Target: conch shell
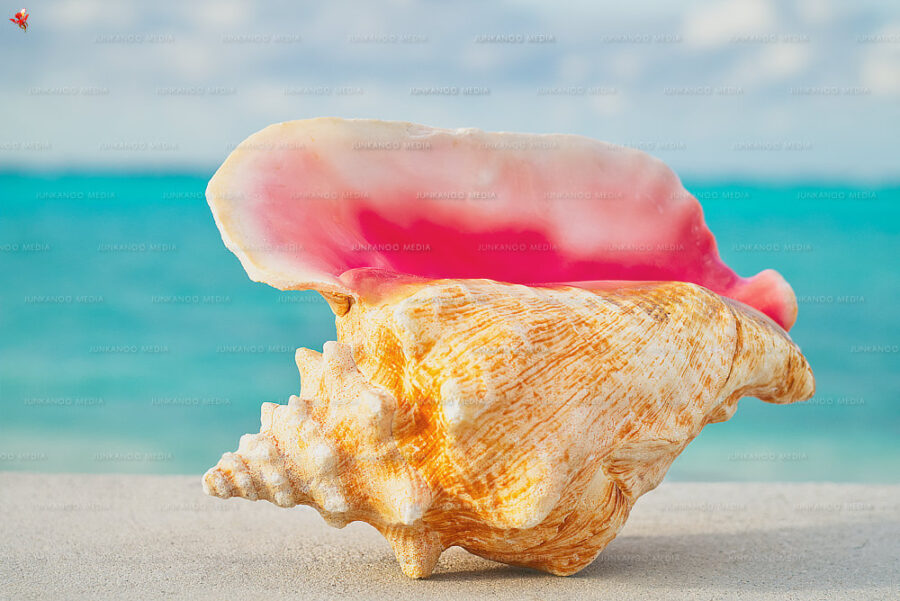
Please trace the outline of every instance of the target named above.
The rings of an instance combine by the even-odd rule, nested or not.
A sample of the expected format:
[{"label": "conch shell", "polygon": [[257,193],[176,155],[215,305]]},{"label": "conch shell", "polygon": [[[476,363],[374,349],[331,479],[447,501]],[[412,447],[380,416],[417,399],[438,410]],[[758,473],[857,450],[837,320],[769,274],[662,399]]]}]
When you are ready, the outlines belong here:
[{"label": "conch shell", "polygon": [[[617,534],[638,497],[658,485],[673,460],[706,424],[730,419],[740,398],[749,395],[779,404],[809,399],[815,384],[807,361],[785,331],[797,316],[791,289],[775,271],[742,280],[720,261],[698,204],[664,165],[641,153],[573,136],[536,136],[433,129],[405,123],[320,119],[275,125],[251,137],[232,154],[211,181],[206,194],[223,237],[253,278],[284,289],[318,289],[336,314],[337,341],[325,343],[322,353],[300,348],[295,355],[303,386],[287,405],[263,404],[260,433],[244,435],[236,452],[226,454],[202,479],[208,495],[268,500],[281,506],[311,505],[336,527],[358,520],[370,523],[389,540],[405,575],[427,578],[444,549],[457,545],[488,559],[569,576],[587,566]],[[520,245],[551,245],[532,258]],[[561,200],[545,194],[562,186],[572,193]],[[464,194],[443,198],[424,192],[444,189]],[[507,250],[474,251],[476,245],[502,244]],[[429,244],[429,250],[394,251],[409,244]]]}]

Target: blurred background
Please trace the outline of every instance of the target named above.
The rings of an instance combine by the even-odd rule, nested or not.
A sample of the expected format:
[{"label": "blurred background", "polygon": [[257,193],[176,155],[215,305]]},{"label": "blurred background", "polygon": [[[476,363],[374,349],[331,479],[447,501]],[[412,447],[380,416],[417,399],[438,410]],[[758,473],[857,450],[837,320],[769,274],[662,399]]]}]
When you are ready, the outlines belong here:
[{"label": "blurred background", "polygon": [[[745,398],[732,421],[709,426],[673,465],[669,480],[816,480],[896,482],[900,473],[900,268],[900,4],[889,2],[718,0],[699,2],[499,2],[390,2],[377,6],[362,2],[155,2],[82,0],[32,3],[27,33],[3,19],[0,36],[4,62],[0,101],[0,470],[199,473],[236,445],[240,434],[257,430],[261,402],[283,402],[300,388],[292,352],[299,346],[317,349],[335,336],[332,313],[315,292],[282,292],[251,282],[220,240],[203,195],[209,177],[236,144],[269,123],[326,115],[406,120],[442,127],[581,134],[642,149],[671,165],[702,204],[724,260],[742,276],[777,268],[795,288],[801,311],[792,334],[817,373],[818,395],[807,403],[780,407]],[[22,7],[6,4],[7,18]]]}]

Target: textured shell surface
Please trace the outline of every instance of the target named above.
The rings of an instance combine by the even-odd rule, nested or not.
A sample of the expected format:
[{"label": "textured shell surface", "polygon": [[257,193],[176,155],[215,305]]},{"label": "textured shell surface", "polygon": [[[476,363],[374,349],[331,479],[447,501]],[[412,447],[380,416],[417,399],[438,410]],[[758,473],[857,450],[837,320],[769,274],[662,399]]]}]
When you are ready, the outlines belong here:
[{"label": "textured shell surface", "polygon": [[[782,327],[758,309],[690,281],[600,281],[603,277],[553,282],[538,268],[532,284],[467,277],[433,276],[440,271],[403,273],[375,259],[353,266],[314,243],[325,264],[306,255],[285,259],[284,245],[243,239],[248,227],[235,225],[234,217],[244,215],[243,201],[223,201],[218,173],[207,192],[223,237],[255,278],[276,262],[298,287],[320,290],[335,312],[337,337],[321,350],[297,349],[302,389],[285,405],[263,404],[259,433],[245,435],[202,479],[207,494],[270,501],[281,506],[310,505],[336,527],[359,519],[376,527],[390,542],[404,573],[415,578],[428,577],[443,550],[456,545],[489,559],[568,576],[587,566],[618,533],[638,497],[658,485],[674,459],[706,424],[730,419],[743,395],[781,404],[811,398],[815,383],[808,363]],[[779,275],[761,275],[767,297],[756,304],[783,316],[794,296]],[[254,159],[228,167],[228,188],[241,187],[240,178],[267,178]],[[349,220],[348,232],[359,222],[352,212],[335,218]],[[255,204],[250,211],[273,211],[273,204]],[[747,290],[737,281],[730,290]]]}]

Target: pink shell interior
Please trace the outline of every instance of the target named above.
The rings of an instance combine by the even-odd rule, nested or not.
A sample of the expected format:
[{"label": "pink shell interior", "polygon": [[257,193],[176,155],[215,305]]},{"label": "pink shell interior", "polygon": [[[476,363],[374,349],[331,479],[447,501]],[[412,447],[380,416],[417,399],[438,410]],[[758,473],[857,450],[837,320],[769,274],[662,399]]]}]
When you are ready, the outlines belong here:
[{"label": "pink shell interior", "polygon": [[602,280],[693,282],[757,309],[788,330],[796,319],[796,300],[788,283],[776,272],[768,269],[750,278],[739,277],[719,257],[714,236],[706,226],[700,204],[661,161],[641,152],[577,136],[489,133],[478,130],[442,130],[408,123],[324,118],[273,125],[247,139],[229,157],[210,182],[207,196],[226,244],[238,255],[251,277],[283,289],[310,289],[354,295],[362,287],[360,272],[376,278],[395,272],[430,278],[487,278],[511,283],[602,287]]}]

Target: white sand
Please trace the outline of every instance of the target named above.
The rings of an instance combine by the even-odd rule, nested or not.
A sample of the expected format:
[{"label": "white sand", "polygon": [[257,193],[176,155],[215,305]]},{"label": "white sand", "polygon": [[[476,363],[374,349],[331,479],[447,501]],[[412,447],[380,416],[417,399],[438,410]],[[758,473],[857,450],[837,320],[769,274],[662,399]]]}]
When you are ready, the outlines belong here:
[{"label": "white sand", "polygon": [[640,500],[622,533],[593,564],[576,576],[561,578],[493,563],[454,548],[444,553],[433,577],[426,581],[410,581],[402,575],[387,544],[373,528],[357,522],[340,531],[330,528],[309,508],[280,509],[267,503],[213,499],[202,494],[199,477],[93,476],[0,473],[0,599],[250,599],[451,599],[532,600],[559,599],[900,599],[900,486],[813,484],[665,484]]}]

